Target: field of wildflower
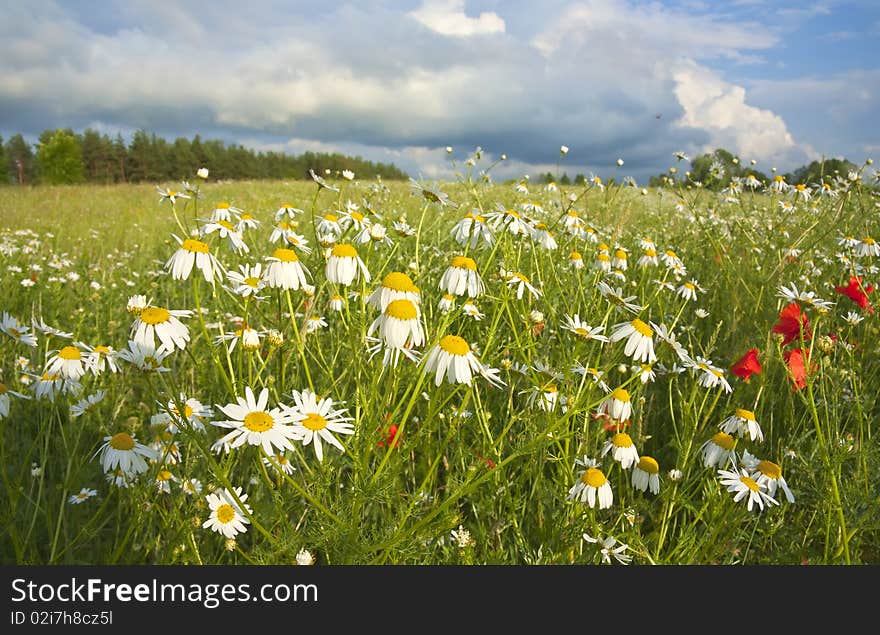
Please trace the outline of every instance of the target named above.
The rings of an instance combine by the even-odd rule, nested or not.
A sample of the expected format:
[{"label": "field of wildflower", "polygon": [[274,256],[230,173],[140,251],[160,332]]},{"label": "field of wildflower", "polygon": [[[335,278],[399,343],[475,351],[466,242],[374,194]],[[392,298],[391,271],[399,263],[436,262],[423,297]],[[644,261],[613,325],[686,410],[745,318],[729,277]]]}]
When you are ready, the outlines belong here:
[{"label": "field of wildflower", "polygon": [[478,149],[447,183],[362,181],[349,172],[287,182],[214,182],[206,169],[174,184],[0,188],[0,521],[0,557],[5,564],[880,564],[880,452],[877,440],[880,332],[872,300],[880,260],[878,196],[866,170],[799,186],[737,178],[721,192],[679,179],[662,188],[643,188],[617,170],[578,186],[496,181]]}]

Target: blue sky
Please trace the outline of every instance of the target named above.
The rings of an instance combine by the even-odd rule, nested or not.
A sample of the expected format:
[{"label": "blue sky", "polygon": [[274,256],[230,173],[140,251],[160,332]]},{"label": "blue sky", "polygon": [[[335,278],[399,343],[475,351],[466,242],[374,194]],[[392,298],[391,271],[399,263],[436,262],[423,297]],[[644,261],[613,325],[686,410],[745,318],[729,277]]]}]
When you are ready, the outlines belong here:
[{"label": "blue sky", "polygon": [[722,146],[759,166],[787,171],[822,156],[844,156],[856,162],[880,155],[880,3],[868,0],[799,2],[681,0],[657,2],[633,0],[366,0],[344,3],[267,0],[202,2],[162,0],[0,1],[0,135],[22,132],[32,141],[46,127],[94,128],[113,135],[143,128],[170,139],[197,134],[260,149],[338,151],[396,164],[415,176],[430,179],[451,176],[445,146],[453,146],[453,157],[465,157],[479,145],[489,160],[505,152],[508,158],[494,173],[498,179],[555,170],[560,144],[571,148],[561,167],[571,174],[632,175],[640,182],[674,164],[675,151],[694,155]]}]

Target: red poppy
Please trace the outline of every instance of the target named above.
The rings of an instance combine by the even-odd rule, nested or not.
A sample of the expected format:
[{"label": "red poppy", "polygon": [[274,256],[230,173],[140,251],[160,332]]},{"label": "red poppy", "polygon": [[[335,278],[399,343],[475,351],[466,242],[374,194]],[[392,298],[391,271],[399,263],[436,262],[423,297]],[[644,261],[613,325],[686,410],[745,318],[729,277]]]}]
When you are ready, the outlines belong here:
[{"label": "red poppy", "polygon": [[[806,387],[807,367],[809,364],[809,355],[804,353],[801,348],[796,348],[784,353],[784,360],[791,374],[792,390],[800,390]],[[819,367],[815,363],[811,365],[810,372],[814,372]]]},{"label": "red poppy", "polygon": [[780,313],[778,322],[773,326],[772,331],[775,333],[780,333],[784,335],[782,345],[784,346],[793,341],[799,339],[802,328],[804,338],[812,337],[806,313],[802,313],[799,306],[795,301],[784,307]]},{"label": "red poppy", "polygon": [[862,286],[863,278],[850,275],[848,287],[836,286],[835,291],[845,295],[858,304],[861,309],[873,314],[874,310],[869,301],[867,294],[874,291],[874,285]]},{"label": "red poppy", "polygon": [[384,438],[377,443],[378,447],[385,447],[393,445],[396,449],[400,444],[401,439],[399,436],[395,442],[395,436],[397,436],[398,430],[398,425],[392,424],[388,427]]},{"label": "red poppy", "polygon": [[748,382],[752,374],[759,374],[763,371],[757,356],[759,352],[757,348],[752,348],[745,353],[731,368],[731,372],[735,375],[740,377],[746,382]]}]

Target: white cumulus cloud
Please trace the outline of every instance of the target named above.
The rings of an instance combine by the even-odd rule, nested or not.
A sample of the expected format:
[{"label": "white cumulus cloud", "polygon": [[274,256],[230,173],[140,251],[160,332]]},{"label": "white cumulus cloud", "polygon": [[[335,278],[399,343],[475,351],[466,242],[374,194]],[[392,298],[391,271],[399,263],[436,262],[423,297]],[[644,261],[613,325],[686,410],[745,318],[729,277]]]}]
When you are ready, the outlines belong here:
[{"label": "white cumulus cloud", "polygon": [[444,35],[459,37],[465,37],[482,34],[503,33],[505,29],[505,21],[494,12],[482,12],[476,18],[470,17],[465,13],[465,0],[426,0],[418,9],[409,13],[410,16],[431,30]]}]

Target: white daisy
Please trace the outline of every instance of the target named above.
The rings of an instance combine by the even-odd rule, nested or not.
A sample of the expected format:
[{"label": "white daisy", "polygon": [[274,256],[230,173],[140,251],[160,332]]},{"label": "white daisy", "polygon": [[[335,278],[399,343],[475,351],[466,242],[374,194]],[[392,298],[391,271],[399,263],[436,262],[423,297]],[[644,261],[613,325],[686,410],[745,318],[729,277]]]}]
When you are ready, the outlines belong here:
[{"label": "white daisy", "polygon": [[269,388],[263,388],[257,399],[251,387],[247,385],[244,398],[236,397],[236,403],[216,407],[231,419],[210,422],[214,425],[233,429],[220,440],[234,449],[245,444],[261,446],[267,455],[273,455],[276,450],[293,449],[292,441],[300,441],[301,435],[293,424],[294,419],[286,407],[268,409]]},{"label": "white daisy", "polygon": [[746,499],[748,512],[756,505],[763,511],[765,503],[769,505],[780,505],[777,501],[766,492],[766,484],[760,484],[752,478],[744,468],[736,471],[731,471],[720,469],[718,473],[721,484],[727,486],[727,491],[735,493],[734,502]]},{"label": "white daisy", "polygon": [[606,443],[601,453],[603,457],[610,452],[612,453],[612,458],[619,463],[623,469],[627,469],[639,461],[639,456],[631,437],[627,434],[622,432],[618,432]]},{"label": "white daisy", "polygon": [[369,282],[371,278],[370,274],[366,266],[359,256],[356,249],[350,244],[337,244],[332,247],[325,269],[326,276],[329,282],[350,286],[360,273],[363,277],[365,282]]},{"label": "white daisy", "polygon": [[292,418],[294,428],[300,436],[304,447],[313,443],[315,454],[319,461],[323,461],[323,451],[322,442],[326,442],[344,452],[344,447],[332,433],[348,435],[354,434],[353,417],[344,416],[348,409],[333,409],[334,401],[329,398],[320,398],[310,390],[306,389],[302,391],[293,391],[292,396],[295,402],[294,406],[284,408],[288,417]]},{"label": "white daisy", "polygon": [[477,359],[467,342],[461,337],[454,335],[446,335],[428,352],[423,370],[425,374],[434,372],[434,382],[436,386],[440,385],[445,377],[447,382],[451,384],[462,383],[472,386],[472,378],[476,375],[482,376],[493,385],[499,387],[505,385],[490,369]]},{"label": "white daisy", "polygon": [[624,354],[637,361],[645,363],[653,363],[657,359],[653,346],[653,331],[649,325],[637,318],[629,322],[625,322],[614,325],[614,329],[611,333],[609,338],[612,343],[626,338]]},{"label": "white daisy", "polygon": [[440,290],[456,296],[467,295],[473,298],[477,297],[484,293],[485,287],[482,279],[478,273],[476,263],[473,259],[463,256],[455,256],[443,274],[439,284]]},{"label": "white daisy", "polygon": [[206,281],[211,282],[215,279],[221,280],[225,269],[222,265],[210,251],[210,247],[207,243],[191,238],[183,240],[176,235],[172,234],[180,246],[165,264],[165,270],[171,272],[173,280],[188,280],[194,266],[200,271]]},{"label": "white daisy", "polygon": [[117,469],[130,476],[139,474],[147,471],[149,467],[145,459],[153,460],[158,457],[157,452],[151,448],[138,442],[133,435],[124,432],[120,432],[110,436],[103,437],[105,442],[94,455],[101,454],[100,459],[104,473],[109,473]]},{"label": "white daisy", "polygon": [[741,438],[747,436],[753,441],[763,442],[763,434],[760,426],[756,420],[754,412],[748,410],[737,408],[734,414],[728,417],[722,421],[719,427],[724,432]]},{"label": "white daisy", "polygon": [[[242,493],[241,486],[234,489],[235,496],[227,489],[206,495],[206,500],[211,511],[210,517],[203,523],[201,527],[217,532],[228,538],[233,538],[240,533],[245,533],[247,529],[246,525],[251,523],[245,512],[252,514],[252,508],[245,503],[249,495]],[[236,496],[243,506],[244,511],[236,500]]]},{"label": "white daisy", "polygon": [[294,250],[283,248],[274,249],[272,256],[266,257],[267,266],[261,276],[267,287],[287,290],[291,289],[296,290],[307,285],[306,275],[310,275],[308,270],[303,266]]},{"label": "white daisy", "polygon": [[154,345],[157,337],[162,346],[172,352],[177,348],[183,350],[190,339],[189,329],[177,318],[191,316],[193,312],[189,310],[170,310],[160,307],[151,305],[143,309],[134,321],[131,328],[131,339],[139,344]]},{"label": "white daisy", "polygon": [[591,508],[595,507],[598,499],[599,509],[610,508],[613,502],[613,493],[610,485],[604,473],[599,469],[597,462],[584,456],[583,460],[577,459],[576,464],[583,466],[583,470],[578,471],[576,483],[569,490],[567,500],[572,501],[577,501],[588,504]]},{"label": "white daisy", "polygon": [[659,466],[656,460],[652,457],[644,455],[639,458],[633,469],[631,481],[633,487],[643,492],[649,489],[652,494],[658,494],[660,489],[659,470]]}]

